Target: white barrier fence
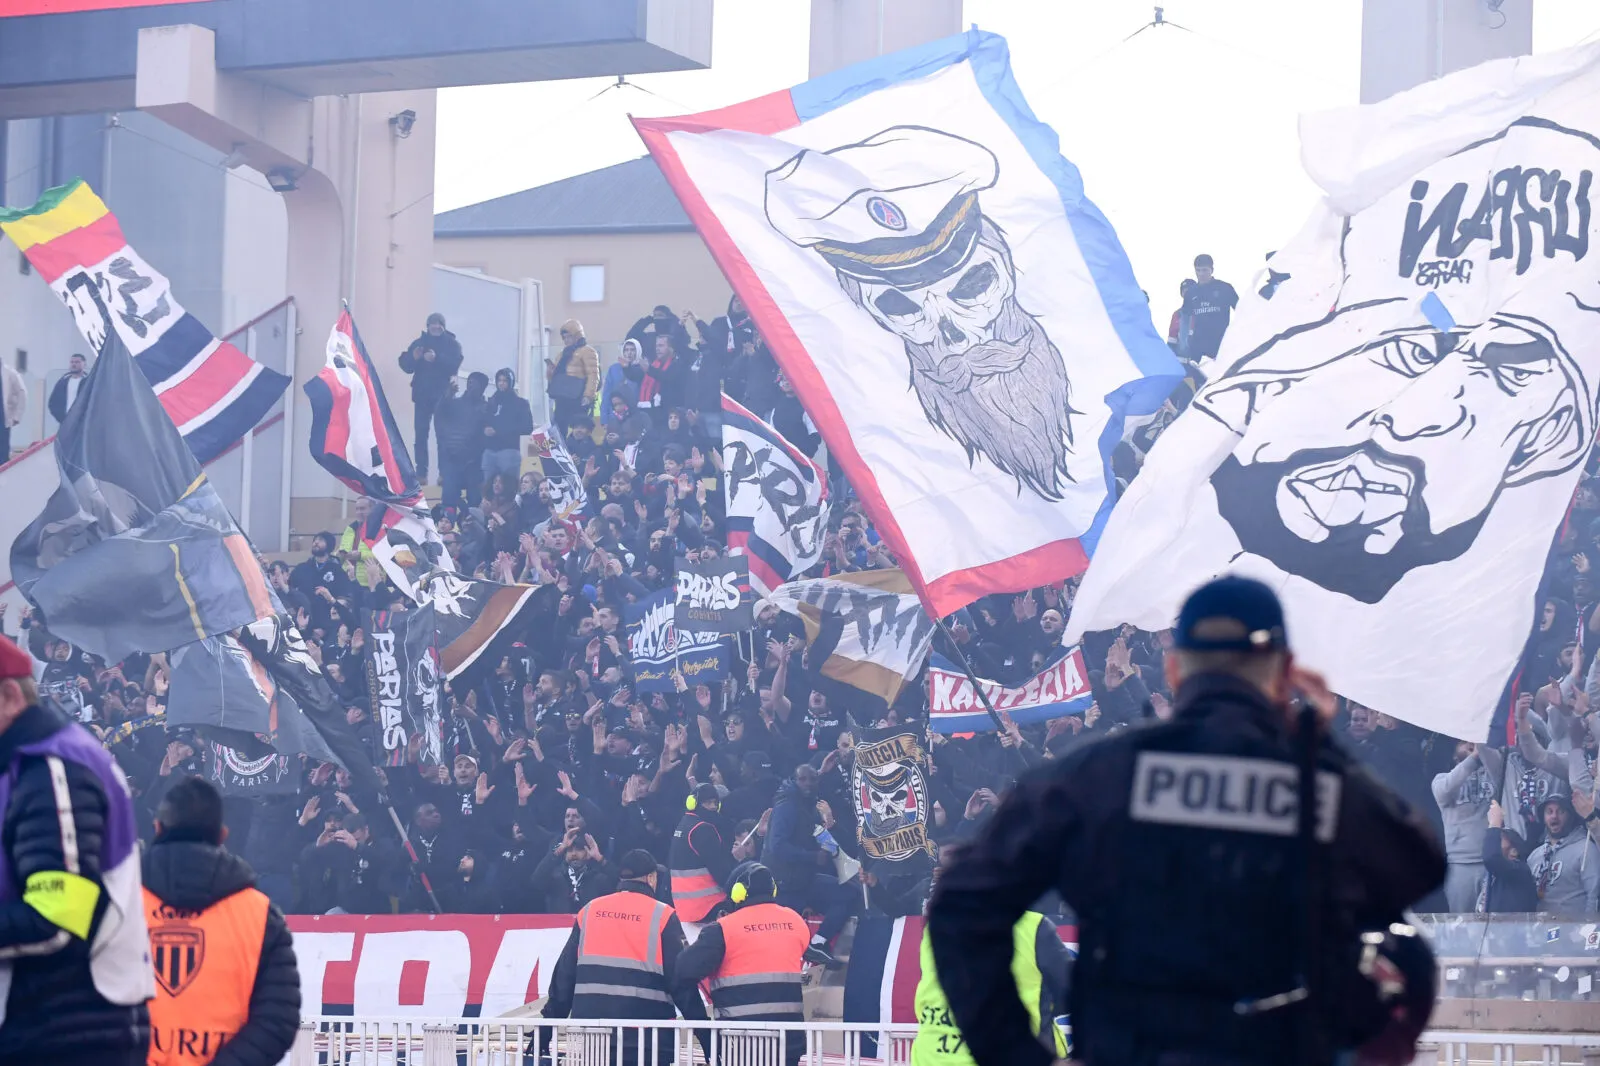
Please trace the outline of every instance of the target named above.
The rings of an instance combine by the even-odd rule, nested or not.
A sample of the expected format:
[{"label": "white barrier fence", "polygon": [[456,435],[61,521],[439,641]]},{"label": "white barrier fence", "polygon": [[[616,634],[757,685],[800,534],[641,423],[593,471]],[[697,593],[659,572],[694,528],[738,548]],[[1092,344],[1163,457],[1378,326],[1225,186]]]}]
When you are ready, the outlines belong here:
[{"label": "white barrier fence", "polygon": [[[527,1019],[391,1019],[324,1017],[306,1020],[285,1066],[591,1066],[797,1066],[909,1066],[915,1026],[877,1026],[815,1021],[787,1027],[773,1023],[685,1022],[640,1023]],[[1441,1031],[1425,1034],[1416,1066],[1600,1066],[1600,1034],[1577,1034]]]}]

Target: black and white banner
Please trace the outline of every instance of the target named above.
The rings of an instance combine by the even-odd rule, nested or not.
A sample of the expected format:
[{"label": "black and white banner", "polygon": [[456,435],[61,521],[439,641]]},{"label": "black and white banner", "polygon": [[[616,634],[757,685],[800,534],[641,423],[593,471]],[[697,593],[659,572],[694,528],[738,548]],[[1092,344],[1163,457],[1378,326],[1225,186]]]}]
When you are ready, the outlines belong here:
[{"label": "black and white banner", "polygon": [[531,434],[532,455],[538,459],[546,484],[547,502],[556,517],[565,519],[587,506],[587,495],[582,476],[566,446],[560,430],[554,425]]},{"label": "black and white banner", "polygon": [[1337,693],[1422,728],[1481,743],[1534,622],[1548,553],[1595,440],[1600,379],[1600,112],[1600,45],[1494,61],[1416,87],[1376,104],[1302,117],[1302,159],[1324,195],[1302,230],[1273,256],[1272,269],[1284,277],[1270,300],[1247,294],[1202,391],[1163,435],[1111,515],[1075,602],[1065,639],[1130,623],[1155,631],[1169,627],[1186,593],[1223,570],[1261,579],[1281,594],[1296,656],[1322,672]]},{"label": "black and white banner", "polygon": [[428,607],[402,611],[372,611],[367,629],[366,676],[372,716],[377,726],[383,762],[392,766],[407,763],[411,738],[421,735],[418,761],[439,762],[443,751],[441,703],[442,674]]},{"label": "black and white banner", "polygon": [[679,630],[726,635],[742,632],[754,627],[749,563],[746,558],[729,556],[696,562],[678,558],[675,586],[675,624]]},{"label": "black and white banner", "polygon": [[820,560],[829,514],[827,474],[767,423],[724,394],[722,398],[723,424],[723,468],[726,490],[727,540],[730,553],[749,557],[750,583],[760,597],[808,570]]}]

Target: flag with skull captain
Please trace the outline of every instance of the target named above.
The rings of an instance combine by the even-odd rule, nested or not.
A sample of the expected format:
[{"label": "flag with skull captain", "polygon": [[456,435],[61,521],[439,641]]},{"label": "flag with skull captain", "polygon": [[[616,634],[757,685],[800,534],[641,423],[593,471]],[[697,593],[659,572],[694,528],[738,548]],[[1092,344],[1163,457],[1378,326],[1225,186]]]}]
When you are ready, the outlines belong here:
[{"label": "flag with skull captain", "polygon": [[1544,565],[1596,434],[1596,391],[1600,378],[1600,255],[1595,252],[1594,175],[1600,171],[1600,46],[1488,63],[1369,105],[1303,118],[1303,159],[1325,195],[1302,230],[1272,261],[1284,279],[1270,300],[1246,297],[1207,384],[1161,438],[1115,511],[1077,596],[1066,639],[1128,621],[1151,630],[1169,626],[1186,591],[1224,569],[1263,579],[1283,597],[1295,652],[1348,698],[1430,730],[1481,743],[1529,633]]},{"label": "flag with skull captain", "polygon": [[804,406],[930,610],[943,616],[985,594],[1034,587],[1083,570],[1111,501],[1109,460],[1127,417],[1155,412],[1180,377],[1178,364],[1152,325],[1148,306],[1110,223],[1087,198],[1077,169],[1061,156],[1055,134],[1032,115],[1013,80],[1004,39],[977,30],[855,66],[731,108],[682,118],[634,120],[636,127],[759,329]]}]

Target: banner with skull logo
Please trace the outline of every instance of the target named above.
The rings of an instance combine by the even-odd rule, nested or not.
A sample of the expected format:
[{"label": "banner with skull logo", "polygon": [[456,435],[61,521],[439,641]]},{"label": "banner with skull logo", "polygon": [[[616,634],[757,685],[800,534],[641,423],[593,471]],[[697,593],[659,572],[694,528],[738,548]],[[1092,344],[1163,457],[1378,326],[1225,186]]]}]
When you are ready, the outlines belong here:
[{"label": "banner with skull logo", "polygon": [[1153,630],[1169,626],[1188,590],[1224,569],[1263,579],[1284,598],[1294,650],[1342,695],[1425,728],[1481,743],[1530,631],[1546,559],[1595,438],[1600,367],[1600,186],[1600,46],[1488,63],[1371,105],[1303,119],[1303,158],[1326,196],[1298,236],[1272,259],[1282,280],[1272,298],[1246,297],[1206,386],[1162,437],[1113,515],[1076,600],[1066,639],[1128,621]]},{"label": "banner with skull logo", "polygon": [[988,593],[1022,590],[1082,571],[1110,507],[1110,457],[1128,417],[1154,413],[1180,376],[1177,363],[1152,325],[1148,306],[1110,223],[1085,195],[1079,173],[1060,153],[1055,134],[1033,116],[1012,78],[1005,40],[976,30],[862,64],[732,108],[683,118],[636,120],[636,126],[817,427],[931,612],[941,617]]},{"label": "banner with skull logo", "polygon": [[929,755],[920,733],[900,726],[886,729],[862,731],[855,747],[851,774],[863,860],[870,869],[881,864],[924,863],[936,849],[928,834],[932,802],[929,792]]}]

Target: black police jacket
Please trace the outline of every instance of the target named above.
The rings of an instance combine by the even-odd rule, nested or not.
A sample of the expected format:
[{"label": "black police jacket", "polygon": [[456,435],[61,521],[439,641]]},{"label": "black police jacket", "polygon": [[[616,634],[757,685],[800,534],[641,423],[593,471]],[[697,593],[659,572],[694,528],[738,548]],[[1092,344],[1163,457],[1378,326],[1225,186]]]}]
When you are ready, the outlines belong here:
[{"label": "black police jacket", "polygon": [[[1305,858],[1297,833],[1297,759],[1286,717],[1255,688],[1229,676],[1198,676],[1181,686],[1174,720],[1141,726],[1085,747],[1021,779],[969,850],[940,880],[930,907],[929,930],[943,988],[978,1065],[1046,1064],[1050,1056],[1033,1040],[1010,974],[1012,925],[1037,897],[1056,888],[1078,914],[1080,944],[1071,993],[1075,1056],[1092,1064],[1152,1062],[1168,1051],[1249,1063],[1305,1062],[1303,1006],[1263,1007],[1300,986],[1306,948]],[[1382,1026],[1382,1012],[1350,1006],[1365,984],[1355,972],[1360,930],[1386,927],[1444,879],[1445,855],[1427,822],[1329,740],[1319,751],[1321,870],[1314,906],[1319,914],[1317,1060],[1325,1047],[1356,1047]]]}]

